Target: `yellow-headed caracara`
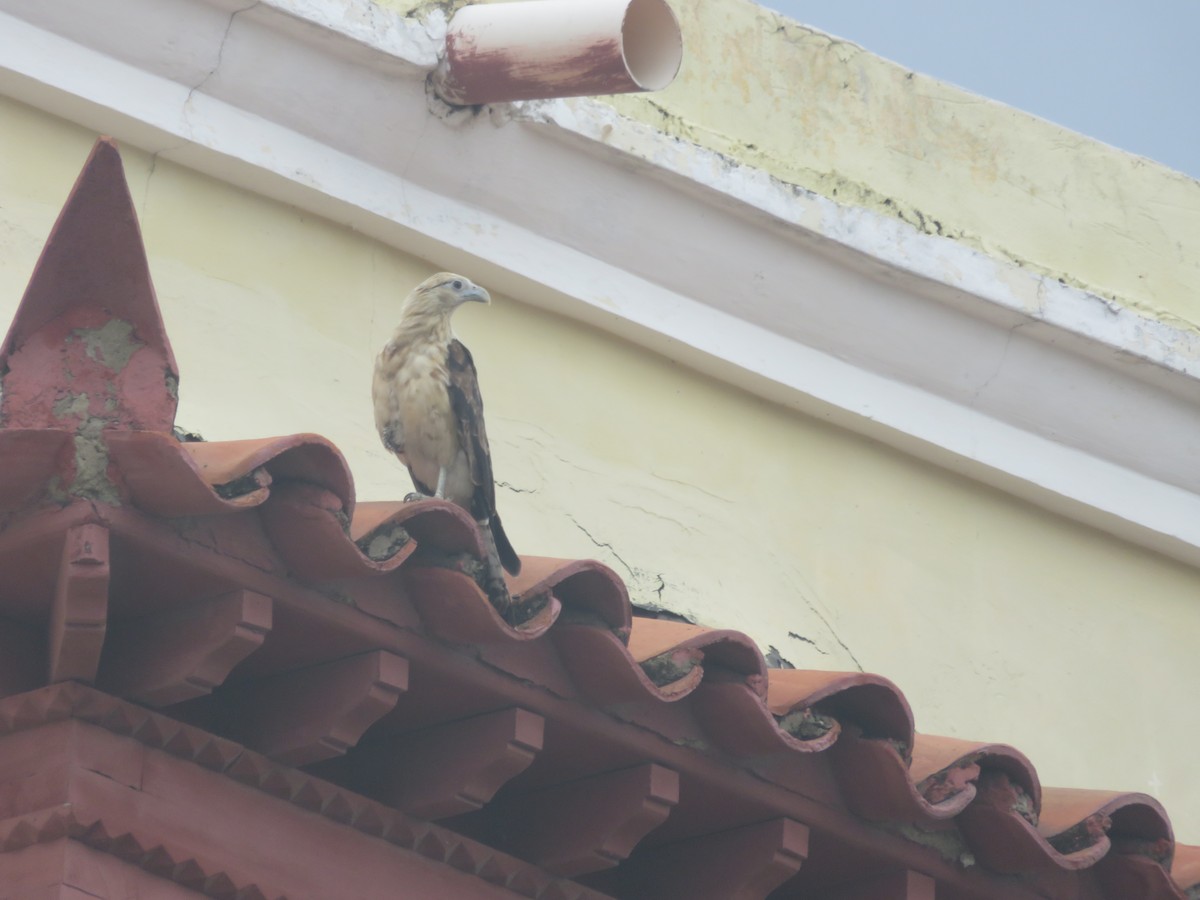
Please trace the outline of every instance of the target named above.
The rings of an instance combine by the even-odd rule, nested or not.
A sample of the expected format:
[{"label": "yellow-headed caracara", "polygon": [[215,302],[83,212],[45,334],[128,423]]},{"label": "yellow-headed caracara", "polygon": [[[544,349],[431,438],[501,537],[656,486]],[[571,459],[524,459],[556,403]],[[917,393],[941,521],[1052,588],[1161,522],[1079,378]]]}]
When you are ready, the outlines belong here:
[{"label": "yellow-headed caracara", "polygon": [[500,566],[515,575],[522,565],[505,534],[496,511],[494,482],[476,369],[468,349],[452,334],[450,315],[464,302],[490,303],[488,291],[459,275],[439,272],[418,285],[405,300],[399,326],[376,360],[373,383],[375,423],[384,445],[407,466],[418,494],[449,500],[466,509],[478,523],[488,551],[488,580],[503,585]]}]

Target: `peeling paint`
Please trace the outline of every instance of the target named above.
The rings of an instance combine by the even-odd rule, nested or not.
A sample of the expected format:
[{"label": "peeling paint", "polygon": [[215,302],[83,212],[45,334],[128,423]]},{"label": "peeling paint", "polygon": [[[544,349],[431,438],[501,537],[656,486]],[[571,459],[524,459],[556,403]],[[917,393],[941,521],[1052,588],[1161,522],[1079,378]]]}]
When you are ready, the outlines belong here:
[{"label": "peeling paint", "polygon": [[68,337],[67,341],[78,340],[84,343],[86,355],[91,359],[99,361],[115,374],[123,370],[135,352],[146,344],[134,336],[134,330],[132,324],[113,317],[100,328],[75,328]]},{"label": "peeling paint", "polygon": [[67,391],[57,398],[53,406],[53,415],[59,419],[81,419],[87,415],[89,408],[89,399],[86,393],[75,393]]},{"label": "peeling paint", "polygon": [[88,416],[80,425],[74,439],[74,479],[67,491],[72,496],[101,502],[115,506],[121,505],[121,498],[108,473],[109,461],[107,446],[103,437],[103,431],[107,423],[101,417]]},{"label": "peeling paint", "polygon": [[429,70],[436,64],[438,51],[445,38],[447,21],[454,10],[466,4],[465,0],[425,0],[416,3],[405,0],[383,0],[377,3],[370,0],[258,0],[250,6],[235,10],[234,14],[258,7],[306,22],[312,26],[330,31],[358,41],[369,41],[390,57],[416,67]]},{"label": "peeling paint", "polygon": [[172,425],[172,436],[181,443],[190,443],[205,442],[203,436],[197,432],[194,432],[177,425]]},{"label": "peeling paint", "polygon": [[1200,327],[1200,245],[1200,182],[1025,113],[909,70],[745,0],[726,0],[722,3],[677,5],[690,59],[674,86],[653,96],[606,97],[595,101],[660,132],[843,204],[897,218],[930,235],[941,235],[1161,319]]},{"label": "peeling paint", "polygon": [[797,667],[791,662],[782,656],[774,645],[769,645],[764,657],[769,668],[784,669],[794,669]]}]

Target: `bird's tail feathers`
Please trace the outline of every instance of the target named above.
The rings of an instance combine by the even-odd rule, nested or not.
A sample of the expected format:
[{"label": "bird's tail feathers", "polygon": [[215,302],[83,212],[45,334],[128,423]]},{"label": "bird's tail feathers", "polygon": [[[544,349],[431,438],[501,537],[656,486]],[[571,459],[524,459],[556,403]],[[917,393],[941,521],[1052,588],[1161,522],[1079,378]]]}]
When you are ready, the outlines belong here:
[{"label": "bird's tail feathers", "polygon": [[498,515],[494,514],[490,518],[490,529],[492,533],[499,559],[505,570],[511,575],[516,576],[521,572],[521,560],[510,543],[503,528]]},{"label": "bird's tail feathers", "polygon": [[495,576],[503,578],[499,571],[501,566],[512,575],[518,575],[521,569],[521,561],[509,541],[498,516],[494,515],[477,523],[484,540],[489,562]]},{"label": "bird's tail feathers", "polygon": [[489,519],[478,520],[478,524],[486,555],[486,578],[483,586],[491,601],[498,611],[507,618],[513,599],[510,594],[504,575],[504,569],[515,575],[520,571],[520,560],[511,547],[497,517]]}]

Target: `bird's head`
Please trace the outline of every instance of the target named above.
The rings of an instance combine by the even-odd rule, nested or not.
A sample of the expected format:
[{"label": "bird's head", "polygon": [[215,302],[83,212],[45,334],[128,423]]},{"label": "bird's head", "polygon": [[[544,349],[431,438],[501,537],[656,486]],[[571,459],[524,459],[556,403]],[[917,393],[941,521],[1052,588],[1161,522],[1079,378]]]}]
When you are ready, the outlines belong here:
[{"label": "bird's head", "polygon": [[490,295],[486,290],[460,275],[443,272],[431,276],[415,288],[406,301],[405,310],[406,317],[448,317],[457,307],[466,302],[475,302],[490,303]]}]

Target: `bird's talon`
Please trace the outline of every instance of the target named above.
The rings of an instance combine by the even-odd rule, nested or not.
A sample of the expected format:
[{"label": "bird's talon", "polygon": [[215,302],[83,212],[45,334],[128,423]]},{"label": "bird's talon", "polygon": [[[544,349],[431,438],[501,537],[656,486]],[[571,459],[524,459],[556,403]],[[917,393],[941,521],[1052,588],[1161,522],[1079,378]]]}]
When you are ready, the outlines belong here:
[{"label": "bird's talon", "polygon": [[410,503],[433,499],[427,495],[417,492],[411,492],[403,498],[405,503]]}]

